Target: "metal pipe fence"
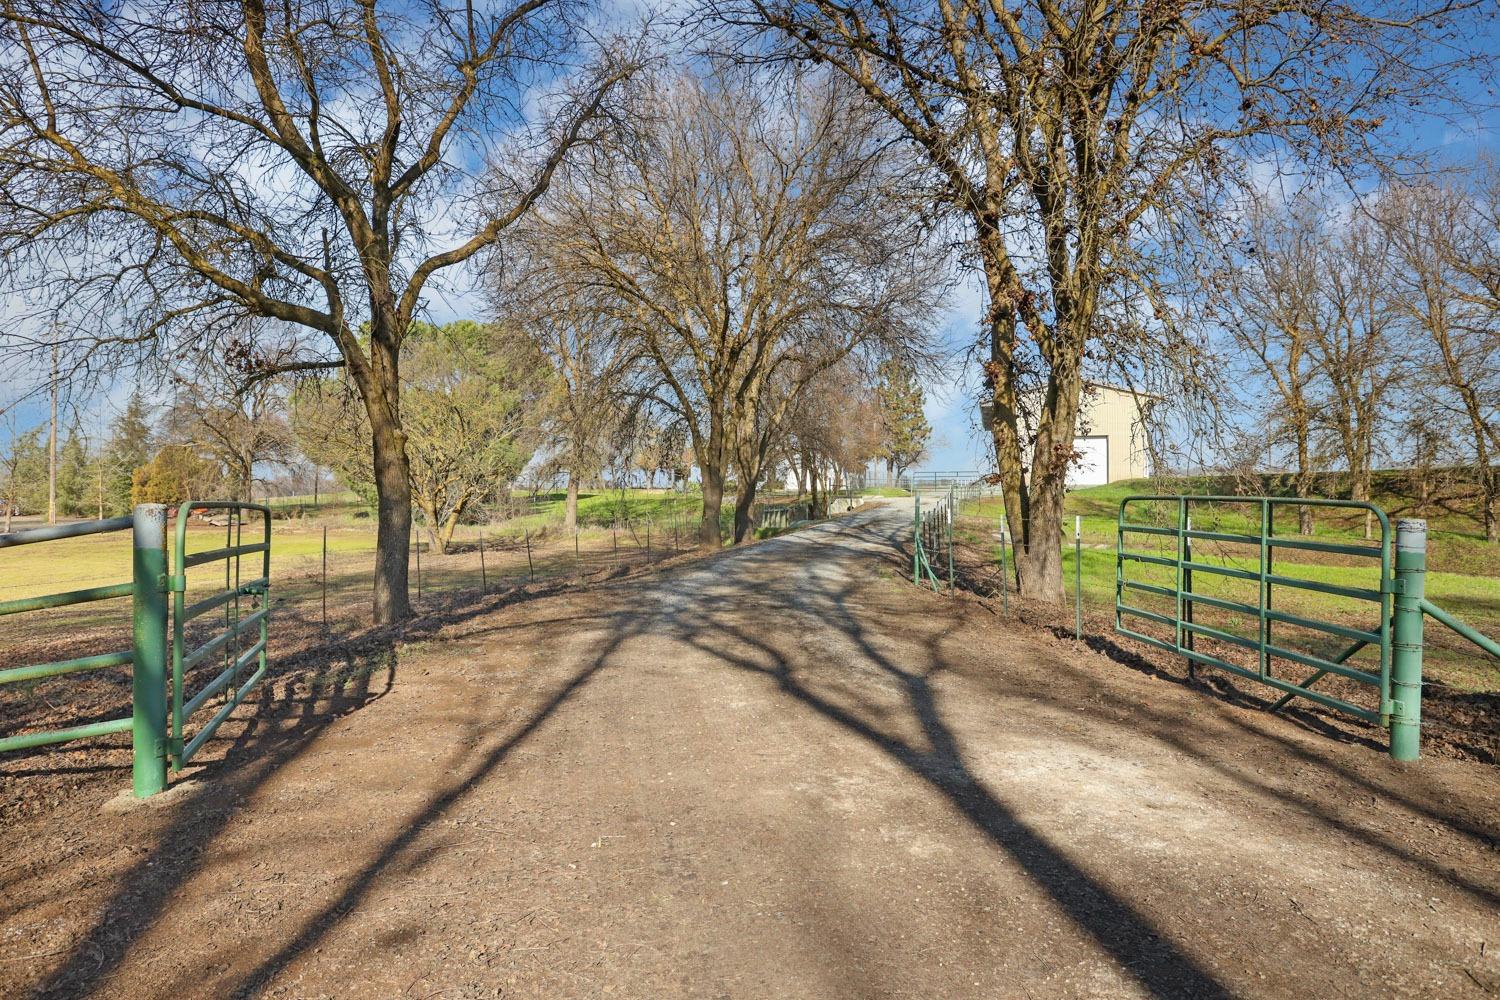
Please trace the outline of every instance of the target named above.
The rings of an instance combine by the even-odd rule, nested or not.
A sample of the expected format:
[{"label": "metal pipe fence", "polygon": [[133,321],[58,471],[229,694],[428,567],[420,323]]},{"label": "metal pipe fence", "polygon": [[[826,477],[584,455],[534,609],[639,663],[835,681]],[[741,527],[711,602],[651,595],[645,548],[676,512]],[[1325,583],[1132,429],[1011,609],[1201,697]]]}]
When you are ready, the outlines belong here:
[{"label": "metal pipe fence", "polygon": [[[1424,519],[1402,519],[1393,528],[1385,511],[1361,501],[1270,497],[1143,495],[1122,499],[1117,515],[1115,632],[1283,692],[1273,711],[1300,697],[1389,730],[1389,755],[1398,760],[1416,760],[1420,751],[1425,616],[1434,618],[1490,656],[1500,657],[1500,645],[1425,598],[1427,527]],[[1336,542],[1276,533],[1276,510],[1301,507],[1342,508],[1363,511],[1380,525],[1375,543]],[[1277,568],[1277,553],[1284,550],[1324,553],[1365,564],[1373,586],[1355,586],[1292,575],[1293,570]],[[1357,603],[1373,621],[1361,627],[1330,619],[1314,609],[1297,615],[1278,607],[1277,596],[1290,592]],[[1193,541],[1217,542],[1256,553],[1255,569],[1200,558]],[[1224,530],[1211,519],[1195,525],[1190,511],[1218,508],[1242,512],[1249,506],[1256,532]],[[1374,708],[1313,686],[1331,675],[1376,689]],[[1203,580],[1253,583],[1254,599],[1239,599],[1203,592]],[[1150,536],[1170,540],[1174,553],[1168,557],[1127,548],[1128,537]],[[1253,666],[1234,661],[1196,647],[1195,636],[1253,654]],[[1294,646],[1309,632],[1340,643],[1336,655]],[[1130,574],[1129,566],[1166,568],[1171,576],[1152,582]],[[1227,620],[1211,624],[1198,620],[1193,610],[1199,606],[1225,613]],[[1169,602],[1158,611],[1131,603],[1135,594]],[[1371,647],[1378,653],[1373,668],[1353,662],[1354,656]],[[1149,634],[1137,622],[1149,622],[1171,630],[1171,639]],[[1253,635],[1236,631],[1235,621],[1252,623]]]},{"label": "metal pipe fence", "polygon": [[[127,649],[107,653],[22,665],[0,670],[0,685],[30,682],[64,675],[130,665],[135,661],[136,649]],[[142,572],[141,560],[137,557],[135,578],[126,582],[0,602],[0,616],[28,613],[132,596],[141,580]],[[0,549],[43,543],[97,534],[129,531],[136,528],[137,517],[116,518],[46,526],[0,535]],[[0,739],[0,753],[90,738],[132,730],[138,720],[128,716],[64,728],[19,734]]]},{"label": "metal pipe fence", "polygon": [[[1420,520],[1391,521],[1383,510],[1364,502],[1305,498],[1171,495],[1132,495],[1119,503],[1114,515],[1114,632],[1185,658],[1190,675],[1204,666],[1263,684],[1281,693],[1269,710],[1278,711],[1298,697],[1389,730],[1391,757],[1414,760],[1420,750],[1423,690],[1437,683],[1423,677],[1423,653],[1431,645],[1422,625],[1430,617],[1487,657],[1500,661],[1500,644],[1425,597],[1426,523]],[[937,589],[957,580],[951,565],[943,572],[955,520],[984,513],[978,502],[996,496],[988,486],[919,486],[914,498],[912,583]],[[1373,540],[1314,538],[1297,534],[1277,512],[1301,506],[1355,509],[1379,527]],[[1071,590],[1074,639],[1085,637],[1083,517],[1073,517],[1072,568],[1064,564],[1065,589]],[[994,520],[1000,580],[996,593],[1006,614],[1010,612],[1012,534],[1002,510]],[[1316,553],[1333,557],[1328,563],[1296,560],[1295,553]],[[1367,704],[1357,697],[1361,687],[1375,694]],[[1143,550],[1141,539],[1155,539],[1157,551]],[[1352,683],[1329,689],[1328,677]]]},{"label": "metal pipe fence", "polygon": [[[178,508],[174,547],[167,554],[167,510],[162,504],[139,504],[130,517],[44,527],[0,536],[0,549],[111,532],[131,531],[132,581],[0,603],[0,615],[55,609],[95,601],[131,597],[131,649],[46,663],[25,665],[0,671],[0,684],[37,680],[120,665],[131,667],[131,716],[88,724],[0,738],[0,753],[124,732],[132,732],[132,786],[137,797],[147,797],[165,789],[168,765],[179,771],[266,673],[269,614],[270,509],[265,506],[213,501],[187,501]],[[224,547],[189,554],[186,543],[188,521],[194,512],[228,510]],[[225,563],[225,589],[187,603],[187,570],[217,562]],[[226,629],[194,649],[188,650],[187,623],[224,608]],[[184,683],[190,670],[217,653],[225,659],[224,669],[192,697],[185,696]],[[183,723],[222,691],[225,702],[194,738],[184,744]],[[244,511],[259,511],[263,524],[262,541],[245,544],[242,533]],[[256,580],[241,579],[240,558],[260,554],[262,570]],[[241,634],[257,627],[258,641],[243,649]],[[241,598],[248,596],[256,603],[251,614],[241,615]],[[238,677],[254,661],[257,669],[241,684]]]}]

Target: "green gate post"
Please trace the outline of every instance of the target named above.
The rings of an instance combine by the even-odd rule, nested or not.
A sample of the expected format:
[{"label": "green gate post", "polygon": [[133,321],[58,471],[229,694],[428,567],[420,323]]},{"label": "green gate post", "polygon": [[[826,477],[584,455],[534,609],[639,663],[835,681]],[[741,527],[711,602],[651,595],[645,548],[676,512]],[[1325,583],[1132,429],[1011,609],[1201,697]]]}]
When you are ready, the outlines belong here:
[{"label": "green gate post", "polygon": [[[1195,611],[1195,602],[1193,598],[1193,573],[1192,569],[1193,551],[1193,544],[1191,536],[1193,525],[1191,516],[1184,514],[1184,533],[1180,547],[1184,561],[1182,576],[1184,599],[1182,603],[1183,621],[1190,626],[1194,621]],[[1195,648],[1195,632],[1190,628],[1184,628],[1181,641],[1184,648],[1190,652]],[[1197,661],[1189,655],[1186,659],[1187,674],[1190,680],[1196,679]]]},{"label": "green gate post", "polygon": [[914,507],[913,568],[913,585],[919,584],[921,534],[920,495],[913,491]]},{"label": "green gate post", "polygon": [[1082,597],[1081,582],[1082,578],[1081,565],[1081,516],[1075,515],[1075,640],[1081,642],[1082,634]]},{"label": "green gate post", "polygon": [[1421,519],[1402,519],[1397,522],[1395,564],[1396,587],[1392,628],[1392,657],[1390,723],[1390,756],[1397,760],[1416,760],[1419,755],[1424,613],[1422,607],[1425,590],[1425,569],[1427,538],[1427,522]]},{"label": "green gate post", "polygon": [[165,535],[166,507],[160,504],[137,505],[133,514],[133,701],[132,724],[133,746],[133,788],[136,798],[145,798],[164,790],[166,782],[166,702],[167,620]]},{"label": "green gate post", "polygon": [[953,546],[953,526],[955,518],[955,496],[954,487],[950,485],[947,511],[946,515],[947,535],[947,552],[949,592],[951,597],[955,592]]}]

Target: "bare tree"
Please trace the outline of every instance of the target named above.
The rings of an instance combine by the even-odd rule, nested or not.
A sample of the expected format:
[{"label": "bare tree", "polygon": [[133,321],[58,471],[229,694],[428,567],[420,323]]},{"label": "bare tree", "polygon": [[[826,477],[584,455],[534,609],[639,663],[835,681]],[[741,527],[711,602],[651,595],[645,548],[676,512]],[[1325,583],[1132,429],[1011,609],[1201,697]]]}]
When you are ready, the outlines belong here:
[{"label": "bare tree", "polygon": [[285,387],[276,379],[260,379],[245,383],[242,373],[211,354],[193,358],[188,365],[171,368],[169,376],[175,397],[166,424],[175,440],[194,445],[200,453],[211,455],[223,466],[234,500],[251,501],[258,464],[287,464],[294,449],[293,435],[285,417],[286,403]]},{"label": "bare tree", "polygon": [[590,307],[587,300],[570,297],[559,288],[548,264],[548,253],[534,251],[526,268],[515,262],[497,277],[491,290],[507,325],[522,331],[549,371],[549,385],[541,403],[553,467],[561,470],[567,480],[563,527],[570,535],[577,527],[579,490],[585,480],[596,479],[606,460],[612,429],[623,420],[626,408],[623,398],[634,359],[608,312]]},{"label": "bare tree", "polygon": [[685,421],[704,487],[700,545],[720,546],[719,512],[728,471],[737,466],[736,535],[741,537],[774,439],[803,384],[858,349],[910,349],[942,283],[917,224],[898,202],[904,162],[876,118],[833,79],[815,74],[772,78],[724,70],[708,76],[642,81],[632,91],[636,130],[599,158],[570,167],[540,218],[541,240],[560,292],[602,311],[654,370],[656,401]]},{"label": "bare tree", "polygon": [[[1371,500],[1372,472],[1379,432],[1384,422],[1389,391],[1404,369],[1395,353],[1397,343],[1405,340],[1396,330],[1401,321],[1392,302],[1387,235],[1377,223],[1358,215],[1353,221],[1328,238],[1318,285],[1326,314],[1314,327],[1307,347],[1327,389],[1315,415],[1319,424],[1329,433],[1348,473],[1350,499],[1361,501]],[[1365,538],[1372,535],[1372,516],[1367,512],[1364,522]]]},{"label": "bare tree", "polygon": [[219,332],[247,315],[282,320],[318,335],[320,351],[265,364],[280,371],[345,367],[368,416],[379,497],[373,613],[383,623],[409,615],[406,542],[411,518],[409,472],[399,390],[399,351],[431,285],[487,251],[540,198],[569,149],[588,140],[611,88],[631,72],[628,58],[577,67],[580,7],[566,0],[532,0],[484,5],[433,0],[383,5],[376,0],[201,3],[7,0],[0,11],[0,252],[9,286],[50,302],[65,300],[97,330],[100,315],[136,318],[102,345],[130,352],[163,337],[212,344]]},{"label": "bare tree", "polygon": [[[1316,382],[1318,373],[1310,347],[1323,320],[1321,293],[1324,233],[1312,201],[1300,198],[1278,209],[1262,198],[1250,207],[1245,244],[1215,285],[1213,316],[1230,331],[1239,350],[1248,361],[1248,376],[1259,402],[1251,404],[1266,421],[1267,439],[1283,441],[1292,453],[1294,494],[1299,498],[1311,497],[1315,475],[1313,416],[1318,403]],[[1299,533],[1313,533],[1312,507],[1298,507]]]},{"label": "bare tree", "polygon": [[[747,35],[739,49],[747,58],[809,60],[832,65],[902,129],[933,171],[933,200],[963,224],[965,242],[983,271],[989,300],[984,325],[998,475],[1009,520],[1016,526],[1016,565],[1022,593],[1061,602],[1061,516],[1087,358],[1122,350],[1171,360],[1184,346],[1173,334],[1171,299],[1162,291],[1191,232],[1223,218],[1214,201],[1247,156],[1273,147],[1326,153],[1346,167],[1367,151],[1383,115],[1443,86],[1443,53],[1464,52],[1454,16],[1479,2],[1332,4],[1319,0],[1197,0],[1193,2],[1034,0],[1007,4],[962,0],[915,6],[895,0],[704,0],[711,17]],[[1032,390],[1039,402],[1033,447],[1024,440],[1024,398]]]},{"label": "bare tree", "polygon": [[[1500,196],[1500,172],[1489,164],[1473,189],[1454,183],[1416,185],[1393,189],[1383,198],[1378,217],[1387,228],[1394,263],[1389,276],[1394,288],[1393,303],[1411,322],[1416,357],[1406,368],[1417,388],[1415,395],[1427,424],[1445,423],[1466,442],[1480,490],[1479,520],[1488,542],[1500,540],[1500,392],[1500,224],[1500,209],[1493,200]],[[1432,446],[1419,440],[1419,449]]]},{"label": "bare tree", "polygon": [[[820,374],[804,387],[787,419],[787,433],[782,449],[800,484],[809,491],[814,509],[825,508],[829,492],[847,483],[850,470],[863,470],[869,462],[886,455],[888,442],[881,398],[870,374],[847,361]],[[881,365],[882,375],[889,366]]]}]

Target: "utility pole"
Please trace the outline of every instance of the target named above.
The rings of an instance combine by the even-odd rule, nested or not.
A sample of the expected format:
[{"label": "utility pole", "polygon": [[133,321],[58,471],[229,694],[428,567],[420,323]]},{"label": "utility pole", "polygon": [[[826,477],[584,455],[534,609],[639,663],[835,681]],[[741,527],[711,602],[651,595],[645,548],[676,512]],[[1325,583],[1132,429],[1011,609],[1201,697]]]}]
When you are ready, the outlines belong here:
[{"label": "utility pole", "polygon": [[57,420],[58,412],[58,356],[57,335],[54,327],[53,335],[50,398],[49,466],[48,509],[48,524],[57,523],[57,470],[58,448]]}]

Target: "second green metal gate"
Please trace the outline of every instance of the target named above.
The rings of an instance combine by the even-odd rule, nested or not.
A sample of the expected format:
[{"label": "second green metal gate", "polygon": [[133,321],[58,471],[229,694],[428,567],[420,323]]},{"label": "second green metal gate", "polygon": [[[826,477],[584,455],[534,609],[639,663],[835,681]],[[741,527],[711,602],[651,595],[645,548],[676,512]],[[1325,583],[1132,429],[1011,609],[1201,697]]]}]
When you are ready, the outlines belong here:
[{"label": "second green metal gate", "polygon": [[[1391,756],[1404,760],[1416,759],[1419,750],[1422,695],[1423,619],[1430,615],[1491,656],[1500,657],[1500,646],[1424,598],[1426,521],[1400,520],[1394,533],[1386,513],[1372,504],[1356,501],[1278,497],[1140,495],[1123,498],[1118,509],[1114,629],[1121,634],[1284,692],[1273,711],[1300,697],[1389,729]],[[1294,533],[1277,533],[1276,512],[1301,507],[1357,510],[1379,526],[1378,537],[1366,542],[1329,541]],[[1277,562],[1279,551],[1308,551],[1338,556],[1340,577],[1365,575],[1372,586],[1356,586],[1294,575],[1297,569]],[[1290,590],[1313,595],[1312,607],[1329,607],[1337,600],[1363,609],[1360,619],[1335,621],[1281,610],[1276,597]],[[1375,688],[1374,708],[1312,687],[1331,675]],[[1291,647],[1296,640],[1283,637],[1292,628],[1338,641],[1329,655]],[[1237,599],[1204,591],[1207,579],[1254,584],[1255,599]],[[1199,637],[1254,653],[1254,664],[1234,663],[1223,654],[1198,648]],[[1198,541],[1232,546],[1233,558],[1207,558],[1195,548]],[[1127,546],[1132,538],[1155,536],[1170,548],[1153,553]],[[1211,625],[1198,620],[1198,608],[1214,609],[1229,621]],[[1376,650],[1376,661],[1367,668],[1352,659],[1367,648]],[[1171,638],[1145,633],[1143,622],[1170,628]],[[1312,673],[1297,680],[1288,675],[1285,663]],[[1140,568],[1158,570],[1156,580],[1143,578]],[[1254,635],[1232,630],[1242,621]],[[1140,605],[1153,599],[1164,603],[1153,609]],[[1224,530],[1231,526],[1253,526],[1253,530]],[[1309,564],[1295,564],[1306,574]]]},{"label": "second green metal gate", "polygon": [[[187,501],[178,510],[172,565],[176,571],[171,578],[172,601],[171,712],[171,764],[179,771],[266,674],[269,615],[270,539],[271,514],[267,506],[243,503]],[[187,552],[187,523],[192,512],[225,511],[225,546],[192,554]],[[212,594],[187,604],[188,569],[223,562],[224,587]],[[192,650],[188,650],[187,624],[222,607],[224,627]],[[194,694],[186,695],[185,674],[217,654],[223,663],[221,671]],[[221,704],[195,736],[185,741],[184,724],[220,692],[226,694]],[[259,513],[261,540],[249,543],[244,542],[244,514]],[[243,558],[252,556],[253,578],[246,579],[242,573]],[[244,634],[252,633],[256,639],[247,645]],[[250,607],[244,609],[241,598],[248,599]]]}]

